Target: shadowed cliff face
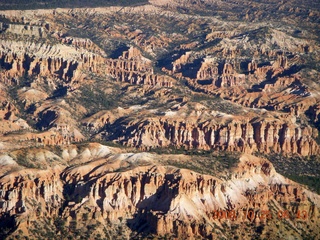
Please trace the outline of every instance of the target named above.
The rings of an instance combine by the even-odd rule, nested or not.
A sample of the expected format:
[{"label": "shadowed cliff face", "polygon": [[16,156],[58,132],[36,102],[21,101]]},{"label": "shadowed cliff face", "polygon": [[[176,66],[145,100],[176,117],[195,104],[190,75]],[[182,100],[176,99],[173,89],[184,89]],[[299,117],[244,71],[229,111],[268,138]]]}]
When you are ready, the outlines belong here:
[{"label": "shadowed cliff face", "polygon": [[[235,168],[229,170],[226,175],[220,173],[218,177],[200,174],[191,170],[161,165],[161,155],[142,153],[134,154],[130,153],[110,154],[106,148],[102,148],[97,145],[88,148],[77,156],[84,161],[100,156],[99,160],[92,161],[73,167],[57,167],[37,171],[30,169],[22,170],[0,177],[0,218],[6,222],[6,232],[1,232],[2,236],[9,234],[21,234],[32,237],[45,237],[48,232],[37,231],[32,221],[37,221],[40,230],[46,222],[51,226],[53,232],[59,236],[69,227],[71,236],[89,222],[95,225],[92,235],[102,234],[115,236],[117,227],[121,226],[123,236],[174,236],[179,238],[202,237],[230,236],[226,224],[242,226],[250,223],[257,227],[262,226],[266,229],[260,233],[261,238],[271,229],[275,229],[279,212],[288,211],[291,215],[280,224],[288,223],[288,227],[293,230],[295,236],[299,238],[303,237],[303,229],[307,226],[311,229],[318,227],[319,217],[320,197],[278,174],[269,161],[249,155],[243,155]],[[265,218],[264,213],[272,214],[272,218]],[[301,221],[300,213],[307,214]],[[164,158],[175,158],[175,155],[168,155]],[[62,226],[57,226],[57,221],[63,222]],[[108,157],[100,158],[107,153]]]}]

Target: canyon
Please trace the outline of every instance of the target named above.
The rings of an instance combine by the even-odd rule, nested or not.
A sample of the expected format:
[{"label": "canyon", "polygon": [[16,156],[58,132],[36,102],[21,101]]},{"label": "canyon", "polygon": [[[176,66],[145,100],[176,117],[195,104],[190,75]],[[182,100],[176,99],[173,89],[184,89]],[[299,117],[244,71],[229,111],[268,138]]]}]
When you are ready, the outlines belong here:
[{"label": "canyon", "polygon": [[[148,239],[281,239],[290,235],[297,239],[318,239],[320,199],[319,191],[320,71],[320,38],[319,27],[320,5],[309,0],[302,3],[295,0],[285,1],[209,1],[169,0],[120,2],[117,6],[109,2],[92,1],[88,7],[80,0],[78,6],[68,7],[68,1],[50,3],[40,0],[33,5],[21,0],[21,4],[0,2],[0,238],[7,239]],[[33,9],[40,4],[44,9]]]}]

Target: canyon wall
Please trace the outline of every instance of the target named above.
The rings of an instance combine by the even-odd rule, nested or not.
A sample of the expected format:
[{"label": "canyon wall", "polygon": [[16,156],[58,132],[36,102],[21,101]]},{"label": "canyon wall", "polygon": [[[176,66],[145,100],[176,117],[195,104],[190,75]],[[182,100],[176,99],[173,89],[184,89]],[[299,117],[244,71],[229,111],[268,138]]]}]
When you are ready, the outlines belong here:
[{"label": "canyon wall", "polygon": [[304,156],[315,155],[319,152],[319,148],[313,137],[317,133],[310,127],[303,127],[290,123],[281,123],[278,121],[270,121],[263,120],[259,121],[241,122],[234,120],[226,124],[220,124],[209,121],[197,122],[160,118],[132,121],[124,125],[117,123],[118,125],[107,124],[106,130],[109,134],[106,138],[117,141],[125,145],[130,146],[139,147],[143,149],[173,146],[179,148],[183,147],[188,149],[192,148],[205,150],[214,149],[245,152],[251,153],[257,151],[266,153],[277,152],[286,154],[297,153]]},{"label": "canyon wall", "polygon": [[[86,75],[84,71],[99,74],[105,73],[118,81],[134,84],[156,85],[167,87],[172,87],[174,80],[168,76],[153,74],[152,62],[142,56],[140,51],[132,47],[126,51],[117,59],[105,58],[102,52],[97,50],[91,41],[83,39],[67,38],[60,39],[63,44],[50,45],[7,41],[3,41],[0,50],[0,65],[4,70],[1,75],[1,79],[7,82],[14,78],[15,83],[19,84],[19,78],[26,75],[31,76],[51,77],[63,80],[67,82],[82,80]],[[86,50],[87,48],[97,53],[97,54]]]},{"label": "canyon wall", "polygon": [[97,65],[103,61],[101,57],[89,52],[84,51],[76,51],[76,49],[63,45],[50,45],[9,41],[3,41],[0,50],[0,66],[6,70],[1,74],[3,78],[18,78],[26,75],[33,76],[42,76],[53,77],[64,80],[68,82],[74,79],[79,79],[81,76],[81,69],[87,69],[94,72],[97,71]]},{"label": "canyon wall", "polygon": [[[142,160],[148,156],[141,154],[120,154],[111,157],[112,161],[101,160],[84,165],[67,169],[56,167],[50,170],[37,171],[25,170],[0,178],[0,216],[3,220],[7,215],[15,216],[15,228],[22,230],[23,234],[32,235],[32,220],[43,217],[49,219],[59,216],[65,220],[66,227],[76,222],[75,228],[81,228],[84,218],[91,221],[108,222],[119,224],[124,221],[127,228],[134,232],[142,231],[160,236],[195,237],[213,238],[220,234],[224,235],[222,224],[231,220],[231,224],[253,223],[257,226],[268,223],[273,225],[279,211],[287,209],[291,214],[299,212],[308,213],[307,217],[302,221],[313,227],[319,216],[318,211],[320,200],[319,196],[308,191],[277,174],[269,161],[248,155],[243,155],[237,167],[225,181],[212,176],[200,174],[186,169],[180,169],[158,165],[141,166],[119,172],[109,172],[120,168],[123,164],[131,158],[136,158]],[[273,214],[273,218],[267,218],[263,215],[264,211]],[[270,203],[277,205],[277,210],[270,208]],[[248,211],[254,209],[254,216],[248,215]],[[293,217],[293,222],[302,220]],[[150,157],[157,160],[157,155]],[[216,225],[221,227],[212,227]]]},{"label": "canyon wall", "polygon": [[129,47],[128,51],[124,51],[121,56],[117,59],[106,59],[105,72],[107,74],[119,81],[123,82],[127,82],[131,84],[139,84],[155,86],[168,87],[173,87],[174,79],[165,75],[160,75],[154,74],[153,68],[151,60],[148,59],[142,56],[141,52],[137,49],[133,47]]}]

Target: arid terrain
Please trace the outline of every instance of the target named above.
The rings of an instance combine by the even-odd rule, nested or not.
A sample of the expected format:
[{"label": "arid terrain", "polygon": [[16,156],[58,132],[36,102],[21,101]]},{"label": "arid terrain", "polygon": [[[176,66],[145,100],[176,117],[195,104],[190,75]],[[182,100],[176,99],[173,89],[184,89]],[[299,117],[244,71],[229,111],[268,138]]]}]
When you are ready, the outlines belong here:
[{"label": "arid terrain", "polygon": [[109,1],[102,4],[97,0],[88,4],[81,0],[73,7],[70,1],[33,1],[16,0],[0,4],[0,239],[243,239],[320,239],[320,53],[320,2],[308,0],[303,2],[294,0],[274,1],[190,0],[133,1],[129,4],[124,0],[116,5]]}]

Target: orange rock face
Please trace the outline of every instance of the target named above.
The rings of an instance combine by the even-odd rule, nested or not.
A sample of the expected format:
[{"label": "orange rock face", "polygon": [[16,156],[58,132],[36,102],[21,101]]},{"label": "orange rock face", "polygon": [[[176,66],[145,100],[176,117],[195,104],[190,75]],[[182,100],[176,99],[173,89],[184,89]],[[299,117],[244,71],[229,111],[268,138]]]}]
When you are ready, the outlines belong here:
[{"label": "orange rock face", "polygon": [[[63,218],[79,221],[85,213],[95,220],[101,222],[108,221],[116,223],[123,218],[133,231],[139,231],[143,222],[147,222],[145,226],[151,233],[155,233],[159,236],[174,235],[179,238],[186,237],[215,237],[217,233],[213,232],[213,225],[231,221],[231,224],[255,223],[257,225],[270,223],[287,209],[290,213],[307,212],[308,221],[312,219],[318,219],[318,210],[320,202],[320,197],[287,180],[280,175],[276,173],[271,163],[266,160],[247,155],[242,156],[237,167],[225,181],[212,176],[204,175],[188,170],[169,167],[152,165],[134,168],[120,173],[111,172],[121,166],[128,158],[128,153],[111,157],[112,162],[104,160],[70,169],[55,168],[48,171],[41,171],[25,170],[1,179],[0,210],[0,216],[6,213],[15,216],[19,216],[16,221],[18,228],[31,229],[30,220],[45,216],[50,219],[62,213]],[[270,208],[270,203],[276,203],[278,211]],[[136,155],[138,159],[144,159],[143,155]],[[160,156],[149,156],[155,160]],[[292,221],[300,221],[295,217]],[[250,212],[254,209],[254,215]]]},{"label": "orange rock face", "polygon": [[41,45],[37,45],[30,43],[6,41],[4,42],[0,51],[0,56],[2,64],[6,71],[4,76],[7,78],[17,78],[22,76],[25,74],[29,75],[50,76],[69,81],[80,76],[80,69],[85,68],[95,71],[100,57],[90,53],[84,53],[76,52],[75,49],[61,45],[49,46]]},{"label": "orange rock face", "polygon": [[110,59],[106,60],[106,73],[119,81],[123,82],[127,82],[131,84],[141,84],[153,86],[172,87],[174,82],[174,79],[164,76],[155,75],[153,72],[152,62],[148,59],[144,58],[139,50],[132,47],[127,51],[125,52],[117,59]]},{"label": "orange rock face", "polygon": [[[222,124],[214,123],[210,121],[198,122],[186,121],[180,120],[180,121],[162,118],[163,119],[151,119],[143,121],[133,121],[122,127],[111,125],[107,128],[113,129],[114,135],[118,135],[117,131],[124,131],[127,126],[131,129],[135,129],[135,131],[126,133],[122,136],[115,140],[129,146],[139,147],[143,149],[148,148],[173,146],[179,148],[194,149],[205,149],[203,150],[215,149],[251,153],[257,151],[268,153],[272,152],[293,153],[297,153],[305,156],[317,154],[319,150],[318,145],[312,137],[313,132],[312,128],[301,128],[297,127],[293,124],[287,123],[283,124],[276,121],[269,122],[265,121],[253,121],[249,122],[241,121],[231,121],[230,123]],[[113,135],[109,136],[111,140]]]}]

